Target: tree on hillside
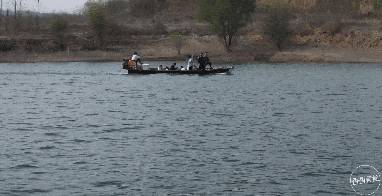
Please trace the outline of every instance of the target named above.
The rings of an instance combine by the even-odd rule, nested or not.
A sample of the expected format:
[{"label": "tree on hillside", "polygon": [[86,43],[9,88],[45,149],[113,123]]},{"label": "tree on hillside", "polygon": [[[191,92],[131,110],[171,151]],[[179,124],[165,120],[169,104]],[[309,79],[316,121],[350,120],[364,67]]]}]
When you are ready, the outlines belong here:
[{"label": "tree on hillside", "polygon": [[218,36],[223,38],[225,47],[227,51],[231,51],[231,47],[234,37],[238,35],[240,29],[245,26],[251,21],[251,17],[255,10],[256,6],[256,0],[199,0],[199,18],[203,21],[209,23],[211,28]]},{"label": "tree on hillside", "polygon": [[287,41],[291,33],[290,29],[289,28],[289,22],[292,16],[290,9],[288,5],[288,4],[280,2],[276,0],[272,3],[268,9],[269,15],[266,20],[265,23],[265,33],[270,36],[271,40],[275,43],[278,49],[280,50],[282,49],[282,45]]},{"label": "tree on hillside", "polygon": [[88,18],[89,22],[90,25],[97,39],[99,45],[102,46],[104,45],[105,35],[106,37],[107,24],[106,13],[104,4],[100,2],[88,2],[86,5],[86,10],[85,12]]},{"label": "tree on hillside", "polygon": [[57,44],[60,49],[63,50],[65,49],[65,35],[68,29],[68,22],[62,18],[58,17],[50,24],[50,28],[52,33],[55,38]]}]

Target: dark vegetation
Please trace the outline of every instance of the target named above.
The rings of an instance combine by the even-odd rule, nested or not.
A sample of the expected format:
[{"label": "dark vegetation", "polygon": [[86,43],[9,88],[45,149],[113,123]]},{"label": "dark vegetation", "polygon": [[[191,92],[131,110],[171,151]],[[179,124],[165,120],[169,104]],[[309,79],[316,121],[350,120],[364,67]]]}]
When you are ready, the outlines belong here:
[{"label": "dark vegetation", "polygon": [[289,25],[292,16],[291,9],[287,3],[280,1],[274,1],[269,5],[268,10],[269,14],[265,20],[265,26],[264,28],[265,32],[275,44],[279,50],[281,50],[283,45],[288,39],[292,32],[291,31]]},{"label": "dark vegetation", "polygon": [[60,50],[64,50],[66,47],[66,36],[68,28],[68,21],[66,21],[66,19],[62,17],[57,17],[50,25],[50,27],[52,34],[54,37],[55,42],[57,46]]}]

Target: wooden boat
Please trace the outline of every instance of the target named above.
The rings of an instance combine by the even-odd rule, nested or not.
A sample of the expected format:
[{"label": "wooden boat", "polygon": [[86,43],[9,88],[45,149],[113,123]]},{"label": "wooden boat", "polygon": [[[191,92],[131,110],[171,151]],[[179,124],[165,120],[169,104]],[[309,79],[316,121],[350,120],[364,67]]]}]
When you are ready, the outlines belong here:
[{"label": "wooden boat", "polygon": [[233,68],[217,68],[215,69],[197,70],[182,71],[180,70],[158,70],[154,69],[146,70],[128,70],[128,74],[196,74],[201,75],[218,74],[222,74],[227,73]]}]

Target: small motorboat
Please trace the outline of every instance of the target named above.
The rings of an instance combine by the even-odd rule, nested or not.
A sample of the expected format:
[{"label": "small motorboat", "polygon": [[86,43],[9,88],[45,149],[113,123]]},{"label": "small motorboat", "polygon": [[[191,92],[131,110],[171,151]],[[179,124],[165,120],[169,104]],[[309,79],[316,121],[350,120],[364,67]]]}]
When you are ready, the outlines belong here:
[{"label": "small motorboat", "polygon": [[225,68],[217,68],[201,70],[200,69],[188,70],[158,70],[157,68],[141,69],[131,69],[131,67],[129,67],[127,63],[123,63],[122,67],[124,70],[128,70],[128,74],[140,74],[144,75],[151,74],[182,74],[191,75],[189,74],[195,75],[193,74],[200,75],[218,74],[222,74],[229,73],[232,68],[233,70],[233,67]]}]

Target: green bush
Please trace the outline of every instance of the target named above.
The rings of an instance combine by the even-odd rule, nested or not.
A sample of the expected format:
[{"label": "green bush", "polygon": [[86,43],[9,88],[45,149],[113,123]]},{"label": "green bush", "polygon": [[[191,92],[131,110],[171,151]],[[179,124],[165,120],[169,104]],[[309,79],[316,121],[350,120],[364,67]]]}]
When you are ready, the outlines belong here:
[{"label": "green bush", "polygon": [[377,10],[382,8],[382,0],[374,0],[373,3],[375,9],[377,9]]},{"label": "green bush", "polygon": [[68,29],[68,22],[62,18],[58,17],[50,24],[50,29],[52,33],[55,38],[55,41],[58,46],[58,47],[60,50],[64,50],[66,46],[65,40],[65,36]]}]

